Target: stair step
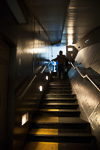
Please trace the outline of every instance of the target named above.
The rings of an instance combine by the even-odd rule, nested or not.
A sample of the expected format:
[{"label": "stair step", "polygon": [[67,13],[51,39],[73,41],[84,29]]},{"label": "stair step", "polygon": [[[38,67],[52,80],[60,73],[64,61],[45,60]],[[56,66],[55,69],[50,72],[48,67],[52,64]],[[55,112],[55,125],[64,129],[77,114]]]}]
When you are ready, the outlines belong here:
[{"label": "stair step", "polygon": [[[53,77],[51,82],[49,82],[49,84],[45,94],[41,102],[40,108],[34,116],[33,120],[30,127],[30,131],[27,137],[27,144],[24,150],[32,150],[30,149],[39,150],[75,150],[84,150],[82,149],[89,150],[95,150],[95,147],[93,146],[94,142],[94,137],[91,133],[91,131],[90,124],[80,118],[80,113],[79,106],[77,102],[76,95],[72,93],[72,90],[70,80],[67,78],[63,80],[58,79]],[[30,102],[28,105],[30,105],[31,101]],[[33,103],[32,103],[33,106],[35,104]],[[31,94],[33,97],[35,96]],[[56,75],[56,73],[53,74]]]},{"label": "stair step", "polygon": [[38,112],[38,114],[49,116],[55,116],[62,117],[60,116],[65,117],[63,116],[70,117],[79,117],[80,115],[80,111],[78,110],[74,110],[70,109],[72,110],[68,109],[70,110],[63,109],[57,110],[59,109],[52,110],[51,108],[49,111],[46,109],[40,109]]},{"label": "stair step", "polygon": [[72,109],[77,109],[79,105],[76,103],[51,103],[47,102],[49,103],[43,103],[41,104],[41,108],[58,108],[63,109],[61,108]]},{"label": "stair step", "polygon": [[[90,124],[87,122],[78,117],[71,117],[73,118],[67,117],[58,117],[60,118],[56,117],[52,117],[38,116],[33,120],[32,125],[32,127],[45,128],[51,128],[55,129],[53,128],[63,129],[67,129],[69,130],[70,128],[72,133],[72,129],[79,129],[80,132],[80,129],[88,129],[87,132],[90,128]],[[67,132],[69,132],[68,130]]]},{"label": "stair step", "polygon": [[59,90],[50,90],[45,93],[50,94],[58,93],[65,94],[66,93],[67,94],[71,94],[73,92],[70,90],[61,90],[63,91]]},{"label": "stair step", "polygon": [[64,96],[68,98],[68,97],[72,98],[77,96],[74,94],[68,94],[64,93],[64,94],[59,93],[61,94],[57,93],[59,94],[55,93],[53,94],[46,94],[45,97],[64,97]]},{"label": "stair step", "polygon": [[76,102],[78,100],[75,98],[69,98],[71,97],[65,98],[54,98],[48,97],[50,98],[45,98],[42,100],[49,101],[60,101],[58,102],[62,101],[60,102],[65,101],[69,101],[71,103],[72,102]]},{"label": "stair step", "polygon": [[63,143],[59,142],[61,143],[53,142],[28,142],[25,148],[23,149],[26,150],[30,150],[34,148],[34,150],[96,150],[96,148],[93,144],[87,143]]},{"label": "stair step", "polygon": [[57,103],[55,102],[60,103],[74,103],[78,100],[76,99],[71,99],[73,100],[67,99],[68,100],[59,99],[61,100],[57,99],[59,100],[55,99],[49,99],[51,100],[47,99],[42,101],[45,102],[50,102],[54,103],[52,102]]},{"label": "stair step", "polygon": [[49,85],[50,90],[51,88],[62,89],[71,89],[71,85]]},{"label": "stair step", "polygon": [[72,88],[68,86],[69,87],[62,86],[58,87],[60,86],[53,86],[49,87],[50,90],[53,89],[59,90],[57,89],[62,90],[62,89],[65,90],[71,90]]},{"label": "stair step", "polygon": [[62,86],[71,85],[71,83],[69,82],[64,82],[62,83],[58,82],[60,83],[56,82],[50,82],[49,85],[52,86],[56,86],[54,85],[58,86]]},{"label": "stair step", "polygon": [[53,84],[63,84],[70,83],[71,84],[69,80],[64,80],[66,81],[61,80],[59,81],[51,81],[48,83]]},{"label": "stair step", "polygon": [[28,135],[28,140],[30,141],[34,141],[32,140],[36,141],[40,141],[55,142],[69,142],[74,143],[72,142],[76,143],[78,142],[82,143],[86,142],[84,143],[90,143],[93,139],[94,136],[92,134],[86,133],[66,133],[58,132],[58,129],[31,129],[29,134]]},{"label": "stair step", "polygon": [[69,83],[64,82],[66,83],[49,83],[49,86],[71,86],[71,84]]}]

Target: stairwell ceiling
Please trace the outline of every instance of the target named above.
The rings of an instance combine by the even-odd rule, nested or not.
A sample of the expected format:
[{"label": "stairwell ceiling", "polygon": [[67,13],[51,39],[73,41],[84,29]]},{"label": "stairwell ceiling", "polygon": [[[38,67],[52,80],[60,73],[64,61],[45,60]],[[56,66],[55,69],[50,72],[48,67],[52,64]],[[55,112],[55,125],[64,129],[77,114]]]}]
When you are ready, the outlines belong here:
[{"label": "stairwell ceiling", "polygon": [[25,3],[28,8],[31,12],[38,20],[42,26],[45,30],[51,42],[51,44],[56,44],[61,42],[64,45],[69,44],[67,45],[71,45],[77,43],[78,41],[92,30],[98,26],[100,25],[100,0],[57,0],[24,0]]},{"label": "stairwell ceiling", "polygon": [[66,19],[66,24],[64,30],[65,28],[66,33],[65,33],[67,36],[67,43],[70,44],[72,43],[75,44],[82,38],[85,36],[91,31],[100,25],[100,0],[70,0],[69,8],[68,9],[68,13]]},{"label": "stairwell ceiling", "polygon": [[[28,11],[30,11],[32,15],[36,18],[41,25],[45,31],[52,45],[60,43],[64,45],[68,44],[69,45],[75,44],[76,43],[82,38],[86,35],[92,30],[99,26],[100,24],[100,0],[19,0],[19,5],[21,1],[21,5],[25,5]],[[6,0],[8,2],[9,2],[11,1],[13,5],[17,4],[13,2],[17,1],[18,0]]]},{"label": "stairwell ceiling", "polygon": [[65,22],[67,11],[68,6],[69,4],[69,0],[24,0],[25,3],[27,7],[39,22],[42,26],[46,32],[49,38],[52,45],[56,44],[61,42],[62,35]]}]

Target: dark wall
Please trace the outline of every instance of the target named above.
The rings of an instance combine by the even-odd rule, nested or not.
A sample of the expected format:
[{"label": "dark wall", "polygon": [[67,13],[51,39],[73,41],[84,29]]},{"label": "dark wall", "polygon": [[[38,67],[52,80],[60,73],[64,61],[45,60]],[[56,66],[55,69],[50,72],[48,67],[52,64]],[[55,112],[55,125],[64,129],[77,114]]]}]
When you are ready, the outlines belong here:
[{"label": "dark wall", "polygon": [[[0,122],[2,119],[2,123],[0,125],[0,149],[12,149],[13,130],[13,126],[15,107],[15,101],[17,101],[15,93],[15,91],[17,92],[18,90],[31,75],[31,77],[36,73],[37,73],[40,68],[46,63],[47,63],[50,58],[51,48],[49,40],[44,31],[35,18],[29,14],[27,19],[27,23],[25,24],[18,24],[18,23],[12,13],[5,1],[0,1]],[[13,54],[14,51],[14,56]]]},{"label": "dark wall", "polygon": [[9,64],[9,60],[10,50],[8,46],[0,39],[0,150],[2,146],[2,149],[5,144],[4,142],[6,138],[6,120],[7,108],[7,104],[8,88],[8,76]]},{"label": "dark wall", "polygon": [[51,46],[47,36],[46,35],[46,34],[42,28],[33,16],[29,13],[28,14],[27,23],[25,24],[18,24],[18,23],[12,13],[5,1],[1,1],[0,6],[0,36],[12,49],[12,47],[16,47],[17,51],[16,52],[16,87],[21,83],[23,79],[24,79],[29,75],[31,75],[35,73],[35,72],[38,68],[49,60],[51,55],[49,55],[51,52]]}]

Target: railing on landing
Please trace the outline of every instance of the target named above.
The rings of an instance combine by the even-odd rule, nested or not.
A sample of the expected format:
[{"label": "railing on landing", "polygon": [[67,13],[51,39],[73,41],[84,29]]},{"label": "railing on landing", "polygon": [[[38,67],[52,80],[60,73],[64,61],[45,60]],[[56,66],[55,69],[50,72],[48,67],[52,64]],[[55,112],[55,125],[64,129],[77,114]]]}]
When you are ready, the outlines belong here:
[{"label": "railing on landing", "polygon": [[82,78],[86,78],[93,84],[96,89],[100,92],[100,89],[92,80],[87,74],[85,75],[84,75],[80,72],[79,68],[74,66],[73,63],[68,62],[70,63],[68,64],[71,64],[75,71],[76,69]]}]

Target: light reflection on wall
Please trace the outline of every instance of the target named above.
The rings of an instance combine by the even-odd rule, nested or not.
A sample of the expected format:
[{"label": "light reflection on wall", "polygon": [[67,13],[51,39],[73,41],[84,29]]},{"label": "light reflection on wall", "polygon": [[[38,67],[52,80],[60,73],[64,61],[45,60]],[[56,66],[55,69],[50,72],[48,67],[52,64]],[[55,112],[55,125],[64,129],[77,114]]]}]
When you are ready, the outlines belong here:
[{"label": "light reflection on wall", "polygon": [[68,46],[73,44],[73,36],[72,35],[68,35]]},{"label": "light reflection on wall", "polygon": [[67,33],[67,42],[68,46],[71,45],[73,45],[73,40],[74,28],[74,24],[73,17],[69,20],[68,24]]}]

